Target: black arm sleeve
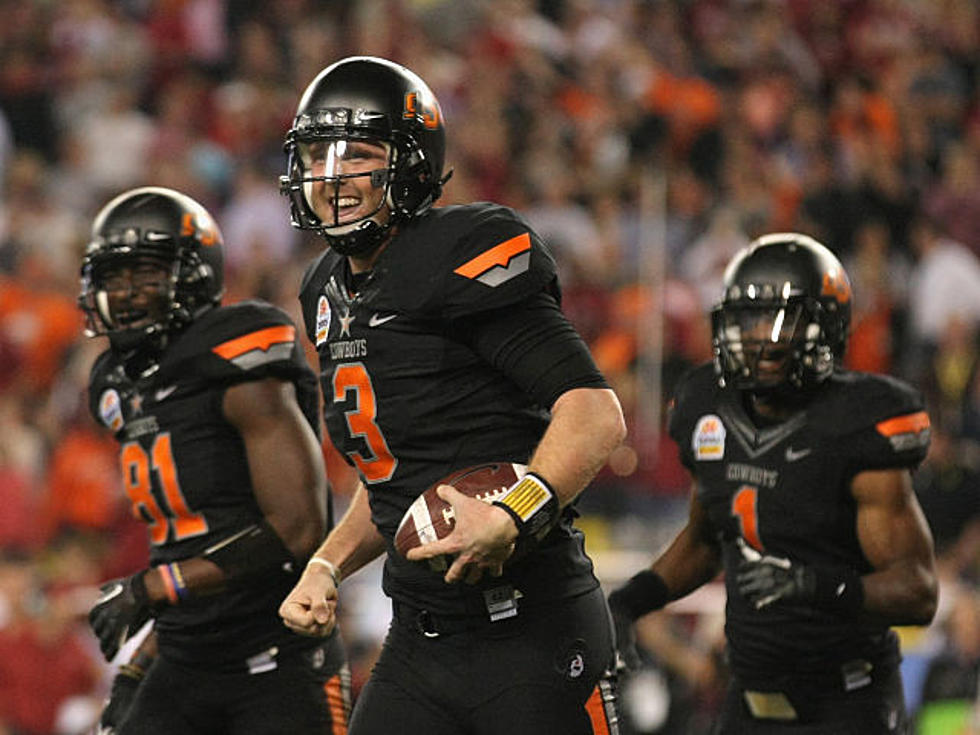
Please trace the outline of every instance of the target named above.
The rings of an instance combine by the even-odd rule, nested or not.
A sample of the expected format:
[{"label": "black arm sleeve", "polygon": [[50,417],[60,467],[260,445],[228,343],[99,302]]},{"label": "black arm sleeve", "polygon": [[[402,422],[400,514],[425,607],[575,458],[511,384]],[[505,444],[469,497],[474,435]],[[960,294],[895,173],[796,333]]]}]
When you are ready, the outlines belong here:
[{"label": "black arm sleeve", "polygon": [[561,394],[573,388],[609,388],[608,384],[598,369],[586,345],[562,312],[555,298],[550,294],[542,292],[522,303],[470,317],[457,325],[458,331],[476,352],[520,386],[540,405],[549,409]]}]

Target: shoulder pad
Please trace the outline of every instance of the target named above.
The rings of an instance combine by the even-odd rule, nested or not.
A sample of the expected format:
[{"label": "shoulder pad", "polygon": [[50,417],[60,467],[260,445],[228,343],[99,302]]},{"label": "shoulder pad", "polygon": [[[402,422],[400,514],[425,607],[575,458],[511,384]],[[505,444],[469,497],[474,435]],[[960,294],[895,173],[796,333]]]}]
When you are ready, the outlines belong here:
[{"label": "shoulder pad", "polygon": [[296,381],[312,374],[297,336],[295,325],[287,314],[279,308],[260,301],[246,301],[212,310],[193,323],[166,352],[160,368],[160,380],[178,380],[182,376],[193,374],[206,380],[227,380],[233,382],[274,377]]},{"label": "shoulder pad", "polygon": [[328,248],[310,263],[303,276],[299,296],[305,330],[310,341],[316,343],[315,335],[316,331],[317,313],[319,306],[319,297],[331,274],[343,257]]},{"label": "shoulder pad", "polygon": [[559,299],[555,262],[539,237],[522,218],[511,209],[495,205],[487,205],[471,213],[469,226],[453,244],[446,274],[444,300],[441,311],[452,317],[498,308],[520,302],[545,289],[553,289],[554,296]]},{"label": "shoulder pad", "polygon": [[499,308],[522,301],[543,290],[548,290],[560,301],[555,262],[539,237],[517,213],[504,206],[488,203],[437,208],[406,226],[389,246],[389,257],[382,256],[375,268],[384,270],[385,289],[397,289],[397,296],[390,293],[381,296],[394,309],[445,318],[451,318]]},{"label": "shoulder pad", "polygon": [[714,398],[719,388],[712,363],[706,363],[687,372],[679,381],[673,398],[668,405],[668,433],[678,446],[680,457],[684,465],[690,468],[694,466],[694,459],[691,441],[696,422],[705,415],[716,411]]},{"label": "shoulder pad", "polygon": [[930,422],[921,393],[905,382],[886,376],[857,372],[841,371],[832,376],[826,392],[815,402],[811,411],[812,421],[817,429],[826,435],[836,435],[841,451],[848,456],[856,471],[894,467],[914,467],[924,459],[930,440]]},{"label": "shoulder pad", "polygon": [[121,383],[122,372],[117,370],[119,366],[110,350],[106,350],[97,357],[92,366],[88,383],[88,404],[91,415],[99,425],[114,429],[113,424],[118,422],[118,427],[122,426],[123,415],[121,408],[121,395],[124,389]]}]

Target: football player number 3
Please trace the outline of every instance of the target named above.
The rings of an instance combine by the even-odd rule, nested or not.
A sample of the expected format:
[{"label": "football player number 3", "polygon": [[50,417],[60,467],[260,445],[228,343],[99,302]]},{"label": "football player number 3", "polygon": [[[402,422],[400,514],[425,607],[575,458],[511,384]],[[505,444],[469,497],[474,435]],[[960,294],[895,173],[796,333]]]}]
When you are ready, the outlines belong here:
[{"label": "football player number 3", "polygon": [[763,551],[758,528],[757,500],[758,488],[750,485],[742,485],[734,495],[732,501],[732,512],[738,519],[742,535],[748,543],[758,551]]},{"label": "football player number 3", "polygon": [[368,483],[381,482],[391,478],[397,465],[397,461],[390,451],[386,441],[376,421],[377,413],[377,402],[370,376],[362,363],[349,363],[338,365],[333,375],[333,402],[347,401],[349,392],[354,394],[354,408],[345,412],[348,431],[352,437],[362,437],[371,456],[365,456],[362,452],[355,450],[348,453]]},{"label": "football player number 3", "polygon": [[[137,442],[129,442],[122,447],[121,456],[125,488],[137,517],[148,521],[151,540],[155,546],[167,541],[168,531],[172,526],[174,541],[205,533],[209,528],[203,515],[194,513],[189,509],[180,488],[172,453],[170,433],[163,433],[156,437],[149,453]],[[151,490],[151,470],[156,472],[162,492],[163,508]]]}]

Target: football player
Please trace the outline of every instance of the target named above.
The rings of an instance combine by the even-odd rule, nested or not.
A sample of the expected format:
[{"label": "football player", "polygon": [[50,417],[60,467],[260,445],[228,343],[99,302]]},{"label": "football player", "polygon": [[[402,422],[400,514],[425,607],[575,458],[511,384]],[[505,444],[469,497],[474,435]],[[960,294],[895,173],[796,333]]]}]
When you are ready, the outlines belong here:
[{"label": "football player", "polygon": [[[356,735],[391,733],[583,734],[611,732],[613,644],[608,611],[579,531],[573,527],[574,501],[626,434],[621,409],[578,334],[562,314],[554,260],[525,221],[514,210],[488,203],[433,208],[444,183],[445,126],[439,103],[423,80],[402,66],[374,57],[351,57],[325,68],[305,90],[286,140],[288,172],[280,181],[296,226],[320,234],[328,246],[306,271],[300,297],[308,336],[318,349],[327,428],[333,441],[362,479],[350,507],[279,610],[288,626],[302,633],[323,634],[334,627],[338,582],[387,551],[382,586],[393,603],[393,619],[379,659],[355,706],[350,731]],[[524,463],[529,472],[493,505],[463,495],[447,484],[438,491],[451,505],[457,522],[451,535],[400,555],[392,548],[395,532],[408,507],[427,487],[455,470],[491,461]],[[440,572],[424,561],[450,554],[455,560]]]},{"label": "football player", "polygon": [[727,598],[725,631],[732,678],[720,724],[720,733],[901,733],[908,728],[899,671],[899,646],[890,625],[927,625],[937,609],[937,585],[931,536],[913,492],[910,473],[926,455],[930,424],[919,393],[896,379],[841,369],[853,294],[839,260],[824,246],[802,233],[777,233],[761,237],[735,256],[725,272],[723,301],[712,311],[714,362],[694,370],[679,384],[668,427],[694,480],[687,525],[658,559],[609,596],[623,655],[634,660],[632,621],[702,586],[724,569]]},{"label": "football player", "polygon": [[282,310],[255,300],[222,307],[222,238],[213,218],[199,203],[175,190],[149,187],[127,191],[106,204],[96,218],[83,262],[80,305],[86,315],[89,335],[107,335],[109,347],[93,365],[89,389],[91,413],[118,439],[123,483],[136,517],[148,524],[150,567],[105,584],[88,617],[107,661],[114,659],[121,645],[152,618],[154,627],[129,662],[120,667],[101,723],[104,731],[146,734],[215,733],[345,732],[350,682],[337,636],[319,642],[288,633],[277,616],[277,606],[326,532],[329,498],[317,432],[319,402],[315,376],[308,366],[293,323]]}]

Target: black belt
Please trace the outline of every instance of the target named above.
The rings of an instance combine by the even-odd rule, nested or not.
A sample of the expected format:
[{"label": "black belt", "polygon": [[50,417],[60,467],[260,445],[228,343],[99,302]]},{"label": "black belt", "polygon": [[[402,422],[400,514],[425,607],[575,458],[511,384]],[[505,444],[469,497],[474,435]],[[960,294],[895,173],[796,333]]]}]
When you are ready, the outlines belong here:
[{"label": "black belt", "polygon": [[393,619],[399,624],[412,629],[428,638],[434,638],[469,631],[488,630],[492,628],[496,630],[516,621],[518,616],[511,617],[500,621],[492,622],[487,615],[448,615],[436,614],[426,609],[418,608],[405,603],[392,600]]}]

